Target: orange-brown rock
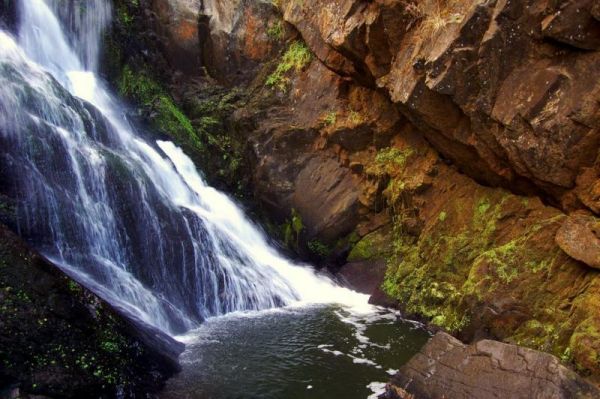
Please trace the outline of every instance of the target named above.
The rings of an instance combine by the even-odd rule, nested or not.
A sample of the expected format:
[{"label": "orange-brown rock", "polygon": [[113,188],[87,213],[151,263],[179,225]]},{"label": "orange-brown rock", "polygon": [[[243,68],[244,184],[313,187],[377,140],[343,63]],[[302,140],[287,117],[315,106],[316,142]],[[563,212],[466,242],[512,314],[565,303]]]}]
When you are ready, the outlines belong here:
[{"label": "orange-brown rock", "polygon": [[261,64],[274,58],[280,50],[284,40],[289,33],[285,24],[279,17],[277,10],[271,2],[250,0],[207,0],[202,3],[199,22],[201,34],[203,39],[200,43],[202,50],[202,63],[212,77],[217,79],[226,86],[249,83],[261,69]]},{"label": "orange-brown rock", "polygon": [[200,0],[152,0],[152,9],[156,14],[155,30],[163,37],[163,48],[171,64],[175,69],[189,77],[197,76],[202,73],[199,46],[200,40],[198,26],[198,16],[200,5]]},{"label": "orange-brown rock", "polygon": [[[564,209],[579,208],[587,204],[572,201],[571,191],[575,187],[577,179],[588,167],[598,171],[594,163],[600,138],[599,104],[600,84],[596,78],[600,72],[600,53],[581,50],[594,48],[599,23],[593,16],[593,2],[571,0],[556,5],[542,0],[531,3],[499,1],[483,2],[467,0],[455,2],[432,1],[415,2],[393,1],[287,1],[283,0],[284,17],[298,29],[317,57],[331,69],[364,85],[382,87],[405,115],[440,153],[456,162],[462,170],[478,180],[507,187],[514,191],[532,193],[543,192]],[[577,187],[579,191],[591,190],[591,185]]]},{"label": "orange-brown rock", "polygon": [[593,7],[598,7],[598,3],[592,0],[577,0],[579,1],[565,2],[560,4],[557,10],[542,21],[542,33],[545,37],[550,38],[562,43],[586,50],[596,50],[600,48],[600,21],[593,14]]},{"label": "orange-brown rock", "polygon": [[594,217],[583,214],[571,214],[563,223],[556,235],[556,241],[563,251],[572,257],[596,269],[600,269],[600,221]]}]

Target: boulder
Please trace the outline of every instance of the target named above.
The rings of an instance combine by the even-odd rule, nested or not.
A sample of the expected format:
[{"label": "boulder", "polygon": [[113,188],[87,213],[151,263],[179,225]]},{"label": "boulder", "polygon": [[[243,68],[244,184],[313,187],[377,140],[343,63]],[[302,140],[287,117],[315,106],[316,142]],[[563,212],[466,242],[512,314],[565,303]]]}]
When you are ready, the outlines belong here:
[{"label": "boulder", "polygon": [[555,239],[558,245],[571,257],[582,262],[595,269],[600,269],[600,220],[592,216],[587,215],[584,213],[575,213],[567,217],[556,234]]},{"label": "boulder", "polygon": [[560,363],[559,359],[551,355],[533,350],[492,340],[483,340],[471,345],[465,345],[458,340],[443,332],[439,332],[426,344],[424,348],[399,370],[387,387],[383,398],[392,399],[426,399],[441,398],[464,399],[470,398],[485,399],[499,398],[524,399],[595,398],[600,397],[600,390]]},{"label": "boulder", "polygon": [[296,188],[291,198],[291,204],[300,214],[306,226],[309,237],[319,237],[326,243],[334,242],[337,238],[350,233],[355,226],[358,207],[358,191],[354,183],[349,169],[343,168],[334,160],[315,157],[310,160],[300,172],[296,178],[294,184]]},{"label": "boulder", "polygon": [[386,269],[386,261],[382,259],[376,260],[367,260],[350,262],[342,266],[338,274],[344,284],[350,288],[359,292],[369,295],[374,295],[378,290],[384,277]]}]

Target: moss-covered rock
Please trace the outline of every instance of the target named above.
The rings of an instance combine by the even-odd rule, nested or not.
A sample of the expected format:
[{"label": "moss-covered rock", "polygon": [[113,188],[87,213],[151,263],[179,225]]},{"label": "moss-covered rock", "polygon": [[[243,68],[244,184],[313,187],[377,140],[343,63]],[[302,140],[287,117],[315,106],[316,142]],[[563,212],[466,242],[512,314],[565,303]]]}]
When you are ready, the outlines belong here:
[{"label": "moss-covered rock", "polygon": [[174,102],[172,98],[162,86],[147,71],[143,70],[134,71],[128,64],[123,69],[120,76],[118,87],[121,95],[133,101],[144,109],[155,128],[160,132],[171,137],[176,141],[196,152],[202,153],[204,149],[203,145],[190,120]]},{"label": "moss-covered rock", "polygon": [[354,245],[347,258],[348,262],[383,259],[387,259],[392,251],[392,244],[389,238],[390,233],[389,229],[382,228],[368,234],[361,239]]},{"label": "moss-covered rock", "polygon": [[159,390],[165,381],[178,370],[177,357],[182,350],[182,345],[149,327],[125,319],[106,303],[74,281],[28,247],[4,226],[0,224],[0,392],[16,392],[17,396],[29,394],[71,398],[92,397],[141,397]]},{"label": "moss-covered rock", "polygon": [[[595,294],[600,281],[600,273],[578,262],[563,252],[555,242],[554,237],[566,218],[565,214],[533,197],[522,197],[501,189],[478,185],[442,162],[435,161],[430,150],[408,137],[395,139],[396,154],[409,153],[420,154],[395,163],[396,156],[381,166],[381,156],[375,154],[365,169],[375,176],[385,175],[386,186],[382,189],[392,220],[393,232],[387,236],[394,250],[387,256],[388,268],[382,288],[407,312],[468,340],[482,335],[511,342],[552,353],[576,367],[580,372],[597,377],[600,372],[597,332],[600,325],[598,316],[599,303]],[[370,234],[353,249],[352,257],[369,257],[374,247]]]}]

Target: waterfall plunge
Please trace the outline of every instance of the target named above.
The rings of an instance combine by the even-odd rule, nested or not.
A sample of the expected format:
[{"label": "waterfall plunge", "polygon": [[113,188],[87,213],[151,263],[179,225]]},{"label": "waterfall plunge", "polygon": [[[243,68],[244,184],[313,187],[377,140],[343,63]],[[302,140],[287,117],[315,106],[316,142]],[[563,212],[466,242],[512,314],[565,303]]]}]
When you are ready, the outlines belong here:
[{"label": "waterfall plunge", "polygon": [[137,127],[130,124],[121,112],[122,106],[95,74],[101,33],[110,22],[111,8],[106,0],[88,1],[84,9],[74,10],[78,2],[71,2],[67,10],[63,1],[21,0],[21,26],[17,40],[0,31],[0,166],[0,179],[16,201],[20,232],[68,273],[129,314],[170,333],[182,332],[195,327],[205,318],[234,311],[264,309],[301,302],[318,303],[366,304],[367,297],[337,286],[308,267],[293,264],[270,247],[262,234],[227,196],[206,185],[187,156],[171,142],[150,143],[141,138]]}]

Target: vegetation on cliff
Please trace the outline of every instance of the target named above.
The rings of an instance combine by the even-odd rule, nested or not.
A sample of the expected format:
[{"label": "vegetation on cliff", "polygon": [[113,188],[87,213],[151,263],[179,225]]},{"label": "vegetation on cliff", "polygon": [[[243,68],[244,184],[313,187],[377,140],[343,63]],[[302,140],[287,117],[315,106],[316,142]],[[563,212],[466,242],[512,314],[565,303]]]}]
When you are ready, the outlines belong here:
[{"label": "vegetation on cliff", "polygon": [[292,70],[298,72],[305,68],[312,59],[312,55],[305,43],[298,41],[294,41],[290,45],[286,52],[282,56],[274,72],[267,77],[266,85],[277,89],[283,91],[287,90],[287,86],[289,83],[289,79],[285,75]]},{"label": "vegetation on cliff", "polygon": [[201,76],[189,77],[185,84],[174,82],[173,62],[162,43],[155,41],[157,19],[160,17],[138,1],[118,0],[115,4],[117,18],[112,29],[106,36],[103,68],[104,72],[123,97],[130,101],[138,111],[137,115],[149,123],[159,134],[172,140],[186,151],[200,168],[211,183],[232,193],[240,199],[248,199],[248,178],[243,171],[247,168],[247,145],[237,127],[229,120],[233,112],[245,99],[243,90],[227,89]]},{"label": "vegetation on cliff", "polygon": [[[349,259],[386,258],[389,265],[382,288],[409,314],[424,318],[433,324],[467,339],[478,334],[484,334],[557,355],[585,375],[596,374],[598,370],[598,305],[594,292],[600,281],[597,272],[579,264],[564,253],[554,242],[554,236],[566,216],[555,209],[545,206],[536,198],[520,197],[503,190],[479,186],[437,164],[434,168],[422,170],[422,165],[408,165],[400,155],[401,162],[386,162],[388,186],[384,191],[393,220],[392,251],[386,250],[386,240],[375,240],[373,233],[364,237],[353,249]],[[368,170],[380,171],[382,155],[377,154]],[[423,153],[421,149],[407,147],[392,152],[396,154]],[[415,231],[415,220],[420,227]]]},{"label": "vegetation on cliff", "polygon": [[119,91],[124,97],[130,99],[144,108],[149,115],[154,127],[160,132],[166,135],[172,136],[178,143],[182,143],[186,148],[190,148],[199,153],[204,152],[203,145],[191,122],[188,118],[175,104],[173,100],[167,93],[147,71],[143,70],[133,71],[129,65],[125,65],[122,70],[118,85]]}]

